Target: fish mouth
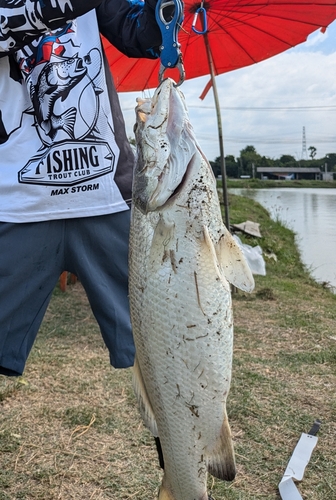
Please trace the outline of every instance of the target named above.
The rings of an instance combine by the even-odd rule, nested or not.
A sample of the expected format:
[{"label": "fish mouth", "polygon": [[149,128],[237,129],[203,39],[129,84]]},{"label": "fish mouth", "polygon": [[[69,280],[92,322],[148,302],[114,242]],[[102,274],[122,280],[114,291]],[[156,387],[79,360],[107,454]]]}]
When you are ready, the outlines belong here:
[{"label": "fish mouth", "polygon": [[82,58],[78,58],[76,62],[75,69],[75,73],[83,73],[87,72],[87,67],[85,66]]},{"label": "fish mouth", "polygon": [[77,62],[76,63],[76,69],[75,67],[76,71],[80,70],[79,71],[84,69],[83,60],[82,58],[78,58]]}]

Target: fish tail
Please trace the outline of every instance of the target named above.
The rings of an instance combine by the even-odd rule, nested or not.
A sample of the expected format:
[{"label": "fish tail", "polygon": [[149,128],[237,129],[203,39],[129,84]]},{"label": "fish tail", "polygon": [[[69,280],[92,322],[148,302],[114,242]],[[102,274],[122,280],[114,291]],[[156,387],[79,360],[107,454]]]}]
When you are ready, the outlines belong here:
[{"label": "fish tail", "polygon": [[[178,498],[172,493],[167,481],[166,476],[164,476],[160,488],[159,493],[158,500],[180,500],[180,495]],[[205,490],[204,493],[200,494],[196,499],[194,495],[192,497],[196,500],[213,500],[211,496],[208,496],[207,492]]]},{"label": "fish tail", "polygon": [[176,500],[169,490],[165,485],[163,479],[163,481],[160,487],[159,493],[158,500]]},{"label": "fish tail", "polygon": [[60,115],[51,115],[50,119],[44,120],[41,124],[41,126],[44,131],[53,141],[56,136],[58,131],[62,129],[69,135],[71,139],[74,139],[74,131],[77,111],[75,107],[72,107]]},{"label": "fish tail", "polygon": [[215,477],[222,480],[231,481],[235,478],[236,472],[235,459],[230,427],[226,416],[222,425],[220,436],[214,448],[209,455],[208,460],[208,472]]}]

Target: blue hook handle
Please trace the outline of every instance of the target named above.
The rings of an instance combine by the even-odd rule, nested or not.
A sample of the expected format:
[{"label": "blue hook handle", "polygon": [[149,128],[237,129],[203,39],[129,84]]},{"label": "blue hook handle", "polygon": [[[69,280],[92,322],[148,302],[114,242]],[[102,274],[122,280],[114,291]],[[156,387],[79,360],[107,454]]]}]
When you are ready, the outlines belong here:
[{"label": "blue hook handle", "polygon": [[[183,5],[181,0],[162,0],[157,2],[156,9],[156,20],[160,28],[162,36],[162,44],[160,48],[160,56],[163,66],[171,68],[175,67],[179,59],[180,52],[179,48],[180,46],[177,40],[178,32],[183,19]],[[170,7],[173,7],[173,13],[171,19],[165,19],[164,10]]]},{"label": "blue hook handle", "polygon": [[[207,18],[206,11],[204,7],[200,7],[196,10],[192,25],[192,30],[197,34],[205,34],[207,31]],[[203,30],[199,30],[195,27],[199,14],[203,15],[202,16],[203,26]]]},{"label": "blue hook handle", "polygon": [[[155,14],[157,23],[161,31],[162,39],[162,43],[160,47],[160,53],[161,65],[159,75],[159,81],[162,81],[165,69],[178,67],[180,74],[180,80],[179,85],[184,81],[184,71],[180,46],[178,42],[178,34],[183,18],[183,4],[181,0],[160,0],[157,2]],[[167,11],[170,16],[167,15]]]}]

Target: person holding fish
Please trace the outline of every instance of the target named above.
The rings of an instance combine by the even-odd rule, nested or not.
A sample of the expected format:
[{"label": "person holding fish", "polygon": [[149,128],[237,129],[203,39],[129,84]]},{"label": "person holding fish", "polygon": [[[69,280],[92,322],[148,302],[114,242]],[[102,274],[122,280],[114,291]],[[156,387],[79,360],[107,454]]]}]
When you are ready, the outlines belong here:
[{"label": "person holding fish", "polygon": [[122,52],[131,57],[158,58],[161,35],[155,19],[156,0],[27,0],[0,0],[0,296],[0,374],[10,376],[21,375],[55,286],[61,273],[66,270],[77,275],[83,285],[109,351],[111,364],[117,368],[130,367],[134,361],[134,346],[129,316],[128,291],[128,245],[132,176],[134,157],[127,139],[121,110],[102,46],[100,35],[105,37]]}]

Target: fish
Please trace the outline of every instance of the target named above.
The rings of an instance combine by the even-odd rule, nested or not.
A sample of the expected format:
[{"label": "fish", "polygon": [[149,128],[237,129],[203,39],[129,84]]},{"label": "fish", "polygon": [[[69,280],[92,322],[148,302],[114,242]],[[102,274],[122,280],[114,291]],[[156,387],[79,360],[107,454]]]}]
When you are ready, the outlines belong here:
[{"label": "fish", "polygon": [[60,98],[63,102],[70,92],[87,74],[87,68],[83,63],[83,59],[76,54],[70,58],[58,57],[58,61],[46,63],[42,70],[35,85],[31,82],[30,89],[31,99],[36,113],[37,121],[39,125],[47,136],[49,136],[52,140],[56,137],[57,131],[63,129],[72,138],[74,138],[74,129],[77,111],[75,107],[70,108],[60,115],[54,114],[54,108],[56,101]]},{"label": "fish", "polygon": [[164,473],[158,496],[159,500],[207,500],[211,498],[207,491],[207,474],[229,481],[234,479],[236,472],[234,452],[226,408],[231,379],[233,344],[233,321],[230,283],[243,290],[251,292],[254,286],[253,276],[240,249],[223,222],[214,174],[196,139],[189,117],[184,95],[171,79],[165,79],[159,86],[151,99],[137,99],[135,132],[137,160],[134,171],[129,254],[129,292],[131,319],[136,351],[136,357],[133,372],[133,382],[140,412],[146,426],[159,441],[162,450]]}]

